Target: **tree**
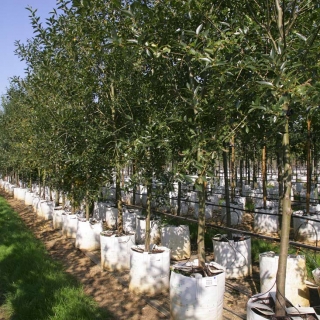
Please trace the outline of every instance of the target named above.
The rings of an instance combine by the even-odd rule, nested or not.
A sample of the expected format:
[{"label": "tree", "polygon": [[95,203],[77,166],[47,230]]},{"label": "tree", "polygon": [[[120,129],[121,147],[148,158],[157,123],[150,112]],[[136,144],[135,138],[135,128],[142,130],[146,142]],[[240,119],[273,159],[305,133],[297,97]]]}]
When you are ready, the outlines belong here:
[{"label": "tree", "polygon": [[[248,1],[248,17],[251,28],[251,35],[259,35],[265,45],[260,48],[259,64],[253,62],[256,54],[247,59],[247,66],[255,71],[256,76],[261,78],[256,82],[261,85],[261,94],[254,104],[253,108],[259,108],[279,119],[283,125],[283,136],[282,145],[284,169],[283,175],[284,183],[284,192],[282,202],[282,223],[280,253],[277,277],[276,316],[285,316],[285,289],[287,254],[288,254],[290,222],[291,216],[291,199],[290,201],[292,171],[290,162],[289,121],[292,111],[292,102],[298,98],[297,94],[308,82],[308,76],[301,67],[305,58],[311,54],[320,29],[315,19],[315,12],[319,11],[318,4],[314,1],[282,1],[275,0],[271,3],[255,3]],[[248,38],[248,44],[254,45],[253,39]],[[302,35],[307,33],[307,36]]]}]

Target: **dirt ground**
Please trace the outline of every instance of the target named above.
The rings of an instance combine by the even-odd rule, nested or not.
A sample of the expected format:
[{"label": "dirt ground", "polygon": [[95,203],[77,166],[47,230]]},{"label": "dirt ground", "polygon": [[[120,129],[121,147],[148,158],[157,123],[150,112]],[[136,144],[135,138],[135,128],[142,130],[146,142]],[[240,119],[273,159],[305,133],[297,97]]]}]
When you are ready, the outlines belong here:
[{"label": "dirt ground", "polygon": [[[101,308],[105,308],[114,314],[114,319],[121,320],[133,319],[134,320],[147,320],[170,319],[169,302],[168,295],[152,298],[144,296],[140,296],[130,293],[128,289],[128,272],[122,273],[113,273],[101,270],[99,263],[99,252],[85,253],[80,250],[75,248],[73,240],[64,238],[59,230],[54,230],[52,226],[52,221],[48,221],[40,220],[32,211],[32,207],[25,206],[22,202],[6,196],[7,200],[10,205],[21,217],[25,223],[35,236],[43,242],[52,258],[61,261],[66,271],[76,277],[83,285],[85,292],[96,300]],[[234,320],[241,319],[246,319],[246,304],[248,296],[257,292],[257,286],[255,281],[250,279],[234,283],[227,281],[224,302],[224,319]]]}]

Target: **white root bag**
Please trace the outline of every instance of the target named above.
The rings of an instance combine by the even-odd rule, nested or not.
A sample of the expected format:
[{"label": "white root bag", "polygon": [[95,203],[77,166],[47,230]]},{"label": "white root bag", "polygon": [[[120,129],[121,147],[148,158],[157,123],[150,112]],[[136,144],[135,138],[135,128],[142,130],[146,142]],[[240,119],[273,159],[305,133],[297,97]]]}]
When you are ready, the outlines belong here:
[{"label": "white root bag", "polygon": [[115,271],[116,269],[117,271],[128,270],[130,267],[130,259],[131,249],[132,245],[135,245],[135,234],[121,236],[120,238],[115,235],[109,236],[107,231],[105,231],[100,233],[101,253],[101,266],[103,269]]},{"label": "white root bag", "polygon": [[108,228],[115,229],[117,225],[117,223],[118,209],[113,207],[107,206],[105,208],[105,221]]},{"label": "white root bag", "polygon": [[[286,291],[286,297],[294,306],[298,306],[307,307],[310,305],[309,300],[309,291],[306,284],[307,277],[306,266],[306,261],[304,256],[300,255],[288,255],[287,261],[286,280],[285,293]],[[279,255],[272,252],[267,252],[259,255],[260,273],[260,286],[261,292],[276,292],[276,276],[278,267]]]},{"label": "white root bag", "polygon": [[277,233],[279,229],[279,217],[275,214],[278,214],[278,209],[256,209],[255,213],[254,214],[254,231],[258,233],[263,233],[268,234],[273,233]]},{"label": "white root bag", "polygon": [[41,199],[40,198],[39,196],[34,196],[32,202],[33,212],[36,213],[37,211],[37,209]]},{"label": "white root bag", "polygon": [[44,216],[42,212],[42,203],[46,202],[46,200],[43,200],[43,199],[39,201],[37,206],[36,213],[39,218],[44,218]]},{"label": "white root bag", "polygon": [[18,200],[24,201],[26,192],[27,192],[27,189],[25,188],[14,188],[14,198],[16,198]]},{"label": "white root bag", "polygon": [[33,192],[28,192],[30,191],[26,192],[24,202],[25,200],[25,205],[30,206],[28,205],[32,205],[34,194]]},{"label": "white root bag", "polygon": [[102,232],[103,228],[102,222],[94,222],[83,220],[78,219],[77,225],[76,238],[75,246],[80,249],[83,250],[90,251],[94,251],[100,249],[100,233]]},{"label": "white root bag", "polygon": [[320,239],[320,214],[313,215],[311,218],[319,221],[313,221],[305,219],[304,219],[303,215],[303,211],[295,211],[293,214],[293,225],[295,238],[300,241],[319,241]]},{"label": "white root bag", "polygon": [[78,220],[76,215],[74,214],[66,214],[64,215],[63,216],[63,220],[62,233],[68,238],[76,238],[77,226],[77,224]]},{"label": "white root bag", "polygon": [[[145,241],[146,224],[146,220],[145,217],[140,216],[136,216],[136,243],[139,244],[143,244]],[[160,230],[159,225],[159,221],[157,220],[151,220],[150,223],[150,229],[151,227],[150,234],[150,243],[153,244],[159,244],[161,240]]]},{"label": "white root bag", "polygon": [[51,220],[53,219],[54,203],[50,201],[40,202],[41,208],[42,217],[46,220]]},{"label": "white root bag", "polygon": [[65,212],[63,209],[56,209],[55,207],[53,214],[53,228],[56,229],[62,229],[63,223],[63,219],[62,217]]},{"label": "white root bag", "polygon": [[245,237],[245,239],[238,241],[230,240],[226,242],[217,240],[213,237],[214,258],[215,262],[225,268],[226,272],[226,279],[237,279],[245,277],[250,276],[252,272],[251,249],[251,237]]},{"label": "white root bag", "polygon": [[124,232],[131,233],[135,232],[136,230],[136,212],[132,210],[124,210],[123,213],[123,228]]},{"label": "white root bag", "polygon": [[199,274],[194,274],[194,277],[185,276],[179,273],[172,271],[170,281],[170,306],[171,320],[223,320],[223,301],[225,289],[225,273],[223,272],[223,268],[214,262],[210,262],[209,264],[222,271],[222,272],[214,276],[208,277],[203,277]]},{"label": "white root bag", "polygon": [[167,226],[161,228],[161,245],[165,246],[171,250],[171,259],[178,260],[189,259],[191,255],[191,251],[190,234],[189,226],[185,225],[178,226]]},{"label": "white root bag", "polygon": [[131,248],[130,273],[129,290],[136,293],[141,294],[155,295],[161,293],[168,293],[169,287],[170,263],[170,249],[161,246],[156,248],[164,251],[160,253],[150,254],[147,252],[138,252],[132,249],[137,248],[144,249],[144,246],[136,246]]}]

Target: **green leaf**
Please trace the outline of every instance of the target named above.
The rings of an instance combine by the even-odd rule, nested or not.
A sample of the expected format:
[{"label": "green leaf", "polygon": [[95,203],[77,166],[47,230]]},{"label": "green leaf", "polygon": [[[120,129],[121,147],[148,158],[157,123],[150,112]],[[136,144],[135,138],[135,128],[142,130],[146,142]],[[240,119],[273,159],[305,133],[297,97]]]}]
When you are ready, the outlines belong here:
[{"label": "green leaf", "polygon": [[134,16],[132,12],[129,10],[121,10],[121,12],[128,16],[133,17]]},{"label": "green leaf", "polygon": [[212,61],[208,58],[200,58],[199,60],[205,61],[209,63]]},{"label": "green leaf", "polygon": [[266,108],[262,106],[256,106],[252,107],[251,109],[249,109],[248,113],[250,113],[257,109],[261,110],[266,111]]},{"label": "green leaf", "polygon": [[274,86],[271,82],[263,81],[257,81],[258,84],[259,82],[259,84],[268,86],[273,87]]},{"label": "green leaf", "polygon": [[200,32],[203,26],[203,24],[201,24],[197,27],[196,31],[196,35],[198,35]]},{"label": "green leaf", "polygon": [[307,38],[301,34],[297,32],[296,33],[296,34],[301,40],[306,41],[307,41]]},{"label": "green leaf", "polygon": [[171,51],[171,49],[170,48],[166,46],[166,48],[165,46],[162,50],[163,53],[170,53]]},{"label": "green leaf", "polygon": [[127,42],[129,43],[133,43],[138,44],[138,41],[135,39],[128,39]]}]

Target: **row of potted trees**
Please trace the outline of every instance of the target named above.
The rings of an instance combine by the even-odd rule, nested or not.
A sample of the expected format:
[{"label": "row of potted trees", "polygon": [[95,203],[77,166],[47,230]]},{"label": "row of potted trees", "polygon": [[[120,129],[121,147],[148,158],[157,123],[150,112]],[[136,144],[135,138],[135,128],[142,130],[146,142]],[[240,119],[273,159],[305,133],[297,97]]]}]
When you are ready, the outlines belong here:
[{"label": "row of potted trees", "polygon": [[[134,227],[129,225],[125,227],[122,235],[111,230],[114,226],[111,221],[117,221],[118,215],[117,210],[111,202],[101,202],[96,204],[96,211],[99,217],[104,216],[104,222],[110,226],[110,230],[103,230],[103,222],[92,218],[86,219],[83,215],[72,213],[57,205],[60,199],[45,200],[24,188],[14,187],[7,182],[1,181],[2,187],[11,192],[16,199],[24,201],[26,205],[31,205],[38,216],[44,219],[53,220],[53,228],[62,230],[63,234],[69,238],[75,238],[75,246],[83,250],[101,250],[101,263],[103,268],[109,270],[130,270],[130,291],[151,295],[167,292],[170,287],[171,315],[172,319],[222,319],[225,278],[239,278],[251,275],[251,243],[250,238],[244,238],[236,234],[231,240],[225,234],[213,238],[215,262],[207,263],[204,269],[199,267],[197,261],[185,263],[180,262],[171,267],[171,277],[170,274],[170,258],[177,260],[187,258],[191,248],[185,249],[184,237],[187,233],[186,226],[175,227],[171,226],[163,228],[161,238],[165,246],[161,246],[151,243],[148,250],[141,244],[136,246],[136,237]],[[249,300],[248,307],[248,319],[258,319],[261,314],[265,315],[271,312],[258,304],[268,299],[271,301],[272,296],[259,295]],[[272,287],[267,289],[268,285],[263,285],[267,281],[271,282],[275,280],[276,267],[270,268],[272,264],[269,260],[267,264],[273,276],[263,271],[264,277],[260,274],[263,293],[265,289],[271,292]],[[123,223],[132,220],[145,220],[139,214],[140,210],[125,208]],[[273,265],[277,267],[277,255],[267,254],[260,258],[260,268],[264,271],[265,259],[276,261]],[[172,249],[178,241],[177,247],[182,248],[185,254],[172,256]],[[301,256],[295,263],[293,269],[297,269],[297,265],[301,264]],[[304,271],[300,268],[302,284]],[[297,303],[302,306],[305,302],[300,299]],[[299,292],[304,291],[299,287]]]},{"label": "row of potted trees", "polygon": [[[124,230],[121,234],[113,228],[102,230],[110,221],[107,211],[114,211],[118,219],[117,210],[110,201],[96,205],[100,212],[100,216],[105,216],[105,221],[91,219],[87,220],[79,213],[70,213],[61,206],[55,206],[55,199],[48,201],[40,198],[37,194],[33,195],[32,205],[27,200],[26,195],[30,193],[24,188],[15,187],[13,194],[15,198],[31,205],[39,218],[53,220],[53,228],[60,229],[67,238],[75,238],[75,247],[84,250],[101,250],[101,265],[103,269],[114,271],[128,270],[130,275],[129,290],[140,294],[155,295],[161,293],[167,293],[170,289],[171,311],[172,319],[222,319],[225,276],[224,268],[214,262],[207,263],[205,269],[199,267],[197,262],[191,263],[178,263],[170,268],[170,262],[172,258],[178,260],[190,258],[190,236],[188,226],[166,226],[161,229],[161,242],[167,246],[150,243],[147,250],[143,244],[136,244],[137,238],[135,232],[128,232]],[[124,209],[124,216],[137,216],[135,221],[146,220],[146,218],[139,215],[140,211],[132,209]],[[144,238],[149,238],[145,229],[145,236],[139,237],[139,243]],[[2,187],[9,183],[2,182]],[[126,230],[131,229],[127,225]],[[25,195],[17,197],[18,194]]]}]

